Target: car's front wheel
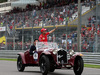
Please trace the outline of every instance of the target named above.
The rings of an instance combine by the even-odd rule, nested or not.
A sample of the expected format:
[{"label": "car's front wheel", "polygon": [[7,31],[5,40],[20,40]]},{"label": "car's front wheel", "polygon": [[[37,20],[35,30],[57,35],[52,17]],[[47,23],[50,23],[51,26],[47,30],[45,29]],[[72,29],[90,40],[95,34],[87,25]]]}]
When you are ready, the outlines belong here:
[{"label": "car's front wheel", "polygon": [[43,55],[40,60],[40,69],[42,73],[42,75],[47,75],[50,69],[50,62],[48,57]]},{"label": "car's front wheel", "polygon": [[17,67],[18,71],[23,72],[25,68],[25,66],[22,62],[22,59],[20,55],[19,55],[17,59]]},{"label": "car's front wheel", "polygon": [[51,68],[50,71],[50,72],[54,72],[55,70],[55,68]]},{"label": "car's front wheel", "polygon": [[73,67],[75,75],[81,75],[82,71],[83,73],[84,63],[82,57],[76,57],[75,61],[74,62],[74,67]]},{"label": "car's front wheel", "polygon": [[71,69],[73,67],[67,67],[67,69]]}]

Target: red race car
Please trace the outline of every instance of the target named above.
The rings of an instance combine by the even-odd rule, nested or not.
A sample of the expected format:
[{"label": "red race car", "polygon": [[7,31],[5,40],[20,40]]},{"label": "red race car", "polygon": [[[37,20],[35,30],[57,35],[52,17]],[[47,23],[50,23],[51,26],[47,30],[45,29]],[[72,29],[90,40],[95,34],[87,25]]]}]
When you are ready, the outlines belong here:
[{"label": "red race car", "polygon": [[72,50],[71,50],[68,52],[65,50],[61,48],[59,50],[57,43],[51,42],[47,42],[45,43],[41,42],[37,42],[36,46],[36,50],[32,52],[34,53],[32,55],[30,54],[30,50],[28,50],[23,53],[22,52],[18,54],[17,65],[18,72],[19,71],[24,71],[25,67],[30,66],[40,66],[40,70],[42,74],[43,75],[47,75],[49,71],[50,72],[54,72],[55,69],[59,69],[64,68],[69,69],[73,67],[73,68],[75,75],[81,75],[82,71],[83,73],[84,64],[82,56],[84,56],[80,53],[76,53]]}]

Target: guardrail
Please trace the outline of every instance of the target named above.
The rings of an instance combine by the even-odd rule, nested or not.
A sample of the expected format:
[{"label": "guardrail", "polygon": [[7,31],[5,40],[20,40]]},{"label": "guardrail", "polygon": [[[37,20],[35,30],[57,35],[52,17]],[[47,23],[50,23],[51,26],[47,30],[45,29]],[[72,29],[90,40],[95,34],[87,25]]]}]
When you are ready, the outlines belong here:
[{"label": "guardrail", "polygon": [[[84,63],[95,64],[100,64],[100,53],[95,53],[87,52],[83,52],[81,53],[85,56],[83,56]],[[19,50],[14,50],[16,51],[10,50],[0,50],[0,58],[17,58],[18,55],[16,55],[20,52],[24,52],[25,51]]]},{"label": "guardrail", "polygon": [[18,55],[16,55],[20,52],[25,52],[21,50],[0,50],[0,58],[17,58]]},{"label": "guardrail", "polygon": [[100,64],[100,53],[96,53],[86,52],[81,53],[84,55],[83,58],[84,62],[87,63],[96,64]]}]

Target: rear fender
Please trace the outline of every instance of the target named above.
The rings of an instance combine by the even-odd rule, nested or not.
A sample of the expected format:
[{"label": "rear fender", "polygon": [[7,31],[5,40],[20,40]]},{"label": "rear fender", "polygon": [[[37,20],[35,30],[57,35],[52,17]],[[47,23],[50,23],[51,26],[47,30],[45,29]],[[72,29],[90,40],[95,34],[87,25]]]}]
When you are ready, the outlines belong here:
[{"label": "rear fender", "polygon": [[23,64],[26,64],[25,56],[24,53],[21,52],[17,54],[17,55],[21,56]]},{"label": "rear fender", "polygon": [[74,66],[74,62],[77,57],[81,57],[82,59],[83,54],[79,53],[77,53],[73,55],[68,61],[68,63],[69,63],[73,66]]}]

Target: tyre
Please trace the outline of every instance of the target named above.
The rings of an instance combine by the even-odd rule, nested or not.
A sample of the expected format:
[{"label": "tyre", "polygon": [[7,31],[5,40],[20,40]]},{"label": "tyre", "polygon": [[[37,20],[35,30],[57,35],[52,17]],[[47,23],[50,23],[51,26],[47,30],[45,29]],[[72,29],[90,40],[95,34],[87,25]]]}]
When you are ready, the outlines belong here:
[{"label": "tyre", "polygon": [[67,67],[67,69],[71,69],[73,67]]},{"label": "tyre", "polygon": [[42,73],[42,75],[47,75],[50,69],[50,62],[48,57],[43,55],[40,60],[40,70]]},{"label": "tyre", "polygon": [[82,57],[76,57],[75,61],[74,62],[74,67],[73,68],[75,75],[81,75],[82,71],[83,73],[84,63]]},{"label": "tyre", "polygon": [[25,68],[24,64],[22,63],[22,59],[20,55],[19,55],[17,59],[17,68],[19,72],[23,72]]},{"label": "tyre", "polygon": [[[54,62],[52,61],[50,61],[50,72],[54,72],[55,71]],[[52,59],[51,58],[51,60],[52,60]]]},{"label": "tyre", "polygon": [[50,68],[50,72],[54,72],[55,70],[55,68]]}]

